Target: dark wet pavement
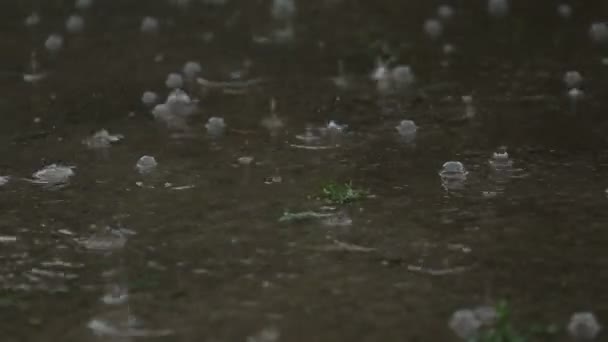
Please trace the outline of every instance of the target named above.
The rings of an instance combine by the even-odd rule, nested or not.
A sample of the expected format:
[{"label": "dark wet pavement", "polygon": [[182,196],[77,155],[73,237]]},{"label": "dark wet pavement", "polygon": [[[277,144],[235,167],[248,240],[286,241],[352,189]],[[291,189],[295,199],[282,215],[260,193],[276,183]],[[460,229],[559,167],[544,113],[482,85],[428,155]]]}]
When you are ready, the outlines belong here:
[{"label": "dark wet pavement", "polygon": [[[328,341],[457,341],[446,322],[455,309],[509,299],[517,322],[546,322],[564,326],[572,312],[588,310],[608,318],[606,223],[608,159],[606,100],[608,66],[601,63],[608,52],[591,44],[588,34],[589,23],[607,18],[608,7],[600,2],[573,2],[573,17],[565,21],[556,15],[554,3],[514,1],[510,17],[497,21],[486,16],[484,3],[451,2],[456,11],[439,42],[432,42],[421,32],[424,20],[435,15],[436,3],[385,1],[299,1],[293,43],[256,44],[251,37],[268,35],[273,26],[266,1],[230,1],[224,6],[195,4],[183,12],[161,1],[98,1],[85,14],[86,32],[65,38],[65,48],[53,59],[42,48],[49,32],[63,32],[63,20],[74,11],[71,1],[39,2],[41,22],[33,34],[22,22],[33,6],[24,0],[2,5],[0,30],[1,76],[0,174],[12,177],[0,190],[0,330],[3,341]],[[200,61],[204,78],[221,81],[250,60],[249,77],[265,80],[241,95],[202,90],[194,84],[187,90],[200,100],[200,111],[190,121],[190,134],[180,139],[153,118],[140,101],[143,91],[152,90],[166,98],[165,75],[178,71],[187,60]],[[341,214],[333,221],[278,222],[284,212],[319,210],[325,203],[316,198],[325,182],[349,180],[374,196],[336,209]],[[384,42],[400,62],[411,65],[418,81],[415,90],[386,96],[379,95],[369,77]],[[337,149],[305,150],[292,147],[307,125],[324,126],[331,119],[349,126]],[[67,187],[52,191],[22,179],[52,162],[77,166]],[[446,190],[438,174],[444,161],[461,160],[469,173],[462,189]],[[573,113],[561,77],[570,69],[583,74],[585,95]],[[81,141],[102,128],[126,137],[105,151],[89,150]],[[87,250],[87,238],[105,236],[108,225],[127,239],[125,245],[101,251]],[[31,50],[37,49],[48,78],[34,85],[22,81]],[[270,98],[276,99],[278,116],[285,120],[285,129],[273,139],[259,122],[270,114]],[[488,161],[500,146],[506,146],[514,167],[508,173],[494,171]],[[223,138],[210,139],[203,125],[210,116],[224,117],[228,128]],[[419,127],[414,143],[404,143],[394,128],[403,119],[413,119]],[[153,155],[160,163],[154,173],[140,176],[133,166],[142,155]],[[337,74],[338,59],[353,78],[351,89],[338,89],[329,79]],[[159,35],[143,36],[138,25],[146,14],[162,21]],[[477,116],[469,121],[457,120],[465,109],[460,96],[472,94]],[[442,43],[452,43],[456,50],[443,67]],[[236,161],[245,155],[256,158],[248,167]],[[215,33],[211,42],[203,40],[204,32]],[[107,303],[107,293],[115,293],[114,303]],[[153,61],[158,52],[165,56],[161,62]],[[281,182],[265,184],[272,175]]]}]

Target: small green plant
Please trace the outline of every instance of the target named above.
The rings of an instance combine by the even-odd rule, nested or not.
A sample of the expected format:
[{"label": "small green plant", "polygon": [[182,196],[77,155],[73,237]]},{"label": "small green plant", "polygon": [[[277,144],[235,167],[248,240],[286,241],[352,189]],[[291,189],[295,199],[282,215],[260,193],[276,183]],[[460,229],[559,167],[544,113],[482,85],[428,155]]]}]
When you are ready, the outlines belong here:
[{"label": "small green plant", "polygon": [[496,307],[496,319],[493,325],[482,331],[475,337],[471,338],[466,342],[522,342],[547,341],[546,338],[558,333],[558,328],[554,325],[545,326],[537,325],[525,330],[525,332],[520,331],[515,328],[511,320],[511,311],[507,302],[505,301],[500,301]]},{"label": "small green plant", "polygon": [[322,187],[322,197],[329,202],[336,204],[343,204],[353,202],[363,198],[367,195],[367,191],[353,188],[352,182],[344,183],[342,184],[334,182],[330,182]]}]

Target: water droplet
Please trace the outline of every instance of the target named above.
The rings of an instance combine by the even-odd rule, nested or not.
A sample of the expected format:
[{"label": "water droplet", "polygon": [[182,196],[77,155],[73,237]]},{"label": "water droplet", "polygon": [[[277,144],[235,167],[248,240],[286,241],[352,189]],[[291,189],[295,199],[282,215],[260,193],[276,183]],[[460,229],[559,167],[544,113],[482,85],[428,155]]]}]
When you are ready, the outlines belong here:
[{"label": "water droplet", "polygon": [[568,324],[567,329],[569,333],[572,337],[576,339],[587,340],[591,340],[595,338],[600,332],[602,327],[598,322],[594,314],[590,312],[577,312],[572,315]]},{"label": "water droplet", "polygon": [[140,174],[146,174],[151,172],[156,168],[158,164],[155,158],[151,156],[145,155],[144,154],[137,162],[135,167]]},{"label": "water droplet", "polygon": [[475,336],[482,325],[482,323],[471,309],[461,309],[454,312],[449,320],[448,325],[453,332],[458,336],[463,339],[469,339]]}]

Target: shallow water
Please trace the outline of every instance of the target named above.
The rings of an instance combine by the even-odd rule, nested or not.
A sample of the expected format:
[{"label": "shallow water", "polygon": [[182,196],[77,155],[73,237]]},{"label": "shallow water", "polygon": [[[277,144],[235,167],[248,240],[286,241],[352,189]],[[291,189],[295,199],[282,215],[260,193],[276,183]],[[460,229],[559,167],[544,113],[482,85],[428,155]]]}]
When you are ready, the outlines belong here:
[{"label": "shallow water", "polygon": [[[514,1],[512,15],[498,23],[487,17],[483,3],[454,2],[456,13],[439,42],[430,43],[421,30],[425,19],[433,15],[436,6],[425,1],[299,1],[293,43],[260,45],[251,40],[270,31],[266,1],[230,1],[224,6],[203,5],[193,0],[192,9],[184,12],[161,1],[111,1],[98,1],[84,15],[86,26],[84,34],[65,37],[65,48],[52,60],[41,49],[49,33],[63,31],[63,22],[74,10],[71,1],[40,1],[41,25],[32,33],[22,22],[33,9],[28,1],[2,5],[0,26],[1,75],[0,175],[12,177],[0,190],[4,215],[0,216],[0,331],[5,341],[252,341],[294,341],[457,341],[446,322],[455,309],[510,299],[518,321],[551,322],[564,326],[573,311],[592,310],[602,319],[608,316],[606,226],[608,155],[606,100],[608,66],[601,65],[602,51],[589,43],[588,23],[608,14],[608,7],[598,2],[578,3],[570,20],[557,18],[554,2]],[[202,102],[186,133],[177,134],[154,120],[140,100],[142,92],[153,89],[164,99],[166,74],[180,70],[186,61],[199,60],[204,78],[224,82],[247,58],[253,62],[250,77],[265,80],[241,95],[189,88]],[[380,96],[369,77],[379,52],[377,40],[385,40],[416,73],[418,87],[411,92]],[[348,181],[371,192],[371,198],[339,207],[337,219],[278,222],[284,212],[317,211],[326,204],[315,198],[329,180]],[[325,149],[294,149],[307,125],[324,126],[330,119],[348,125],[348,133]],[[52,162],[76,166],[68,186],[51,190],[23,179]],[[568,69],[583,73],[585,96],[573,114],[561,79]],[[468,172],[465,182],[454,188],[444,186],[438,174],[444,161],[462,161]],[[38,49],[48,78],[32,86],[21,79],[32,49]],[[106,149],[91,150],[81,141],[103,128],[125,138]],[[271,136],[259,123],[270,114],[271,97],[286,127],[276,138]],[[506,172],[493,170],[488,160],[504,145],[514,165]],[[159,35],[148,37],[138,31],[142,16],[155,15],[162,21]],[[338,89],[332,82],[340,58],[353,79],[351,89]],[[210,138],[204,125],[211,116],[223,117],[228,127],[222,137]],[[402,141],[395,128],[404,119],[412,119],[419,128],[414,141]],[[154,155],[159,165],[149,174],[139,174],[134,165],[142,155]],[[466,111],[460,96],[472,94],[477,116],[467,122],[458,118]],[[452,43],[457,48],[447,67],[442,65],[441,43]],[[246,155],[255,159],[247,166],[237,160]],[[203,32],[214,32],[215,39],[205,43]],[[158,52],[164,54],[163,62],[153,61]]]}]

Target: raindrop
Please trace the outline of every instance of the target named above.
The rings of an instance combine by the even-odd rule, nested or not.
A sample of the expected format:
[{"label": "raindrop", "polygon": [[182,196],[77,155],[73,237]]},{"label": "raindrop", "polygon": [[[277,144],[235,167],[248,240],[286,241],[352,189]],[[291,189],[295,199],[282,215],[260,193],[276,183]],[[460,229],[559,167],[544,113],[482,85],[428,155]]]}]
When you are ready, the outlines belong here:
[{"label": "raindrop", "polygon": [[488,162],[495,171],[508,171],[512,169],[513,162],[510,158],[508,153],[505,147],[501,147],[498,151],[493,153],[492,158]]},{"label": "raindrop", "polygon": [[448,325],[453,332],[458,336],[463,339],[467,340],[473,338],[478,332],[482,325],[482,323],[471,309],[462,309],[454,312],[449,320]]},{"label": "raindrop", "polygon": [[222,135],[224,133],[226,126],[224,119],[220,117],[211,117],[205,125],[205,126],[207,130],[208,134],[214,137],[218,137]]},{"label": "raindrop", "polygon": [[400,136],[407,140],[408,141],[413,141],[416,136],[418,128],[414,122],[415,121],[409,120],[403,120],[395,127]]},{"label": "raindrop", "polygon": [[172,89],[181,88],[183,87],[183,79],[181,75],[177,73],[169,73],[167,77],[165,83],[167,87]]},{"label": "raindrop", "polygon": [[509,0],[488,0],[488,5],[487,9],[489,14],[494,17],[505,17],[509,12]]},{"label": "raindrop", "polygon": [[158,102],[158,96],[155,92],[149,91],[145,91],[142,96],[141,99],[142,103],[147,106],[150,107],[154,105]]},{"label": "raindrop", "polygon": [[458,161],[449,161],[444,163],[439,173],[440,177],[444,180],[457,180],[461,181],[465,181],[468,173],[462,163]]},{"label": "raindrop", "polygon": [[140,31],[143,33],[150,34],[154,34],[158,33],[159,29],[159,22],[156,18],[148,16],[143,18],[140,27]]},{"label": "raindrop", "polygon": [[277,20],[289,21],[292,20],[296,13],[296,7],[295,0],[273,0],[271,12],[272,16]]},{"label": "raindrop", "polygon": [[557,8],[557,11],[558,15],[564,19],[567,19],[571,17],[572,13],[572,9],[570,5],[566,4],[559,4]]},{"label": "raindrop", "polygon": [[438,17],[444,20],[448,20],[452,18],[454,14],[454,11],[452,7],[448,5],[442,5],[438,7],[437,13]]},{"label": "raindrop", "polygon": [[473,96],[471,95],[464,95],[466,96],[462,96],[462,101],[465,106],[464,118],[469,119],[471,119],[475,117],[476,113],[475,106],[474,108],[473,101]]},{"label": "raindrop", "polygon": [[598,322],[594,314],[590,312],[577,312],[572,315],[568,324],[567,329],[570,335],[574,338],[580,340],[591,340],[595,338],[600,332],[602,327]]},{"label": "raindrop", "polygon": [[589,30],[589,34],[593,42],[597,44],[603,44],[608,43],[608,23],[600,22],[594,22],[596,23],[592,23]]},{"label": "raindrop", "polygon": [[156,160],[153,156],[143,155],[137,162],[135,167],[140,174],[146,174],[151,172],[156,168],[158,164]]},{"label": "raindrop", "polygon": [[563,80],[568,89],[577,88],[579,88],[582,83],[583,79],[581,75],[578,71],[567,71],[564,75],[564,76]]},{"label": "raindrop", "polygon": [[75,7],[80,10],[86,10],[90,8],[93,4],[93,0],[76,0]]},{"label": "raindrop", "polygon": [[40,17],[38,13],[37,12],[33,12],[27,17],[26,18],[24,21],[25,26],[30,27],[32,27],[38,25],[40,22]]},{"label": "raindrop", "polygon": [[51,164],[46,166],[32,175],[34,183],[43,184],[54,185],[58,185],[67,184],[69,178],[75,175],[73,169],[76,167],[72,166],[66,166],[55,164]]},{"label": "raindrop", "polygon": [[82,32],[84,28],[84,20],[82,16],[78,15],[71,15],[66,21],[66,29],[68,32],[73,34]]},{"label": "raindrop", "polygon": [[427,19],[424,24],[424,30],[427,35],[433,40],[437,39],[442,35],[443,31],[443,26],[439,20],[435,19]]},{"label": "raindrop", "polygon": [[57,34],[51,34],[46,40],[44,46],[45,44],[45,47],[50,53],[54,54],[56,53],[62,48],[63,44],[63,38],[61,35]]},{"label": "raindrop", "polygon": [[391,70],[391,75],[394,86],[398,89],[404,89],[409,87],[415,83],[415,77],[413,72],[409,65],[398,65]]},{"label": "raindrop", "polygon": [[123,139],[125,137],[121,134],[110,134],[106,129],[102,129],[83,141],[83,142],[87,147],[95,149],[98,148],[106,148],[110,147],[112,143],[117,142]]},{"label": "raindrop", "polygon": [[193,61],[189,61],[185,63],[185,64],[182,71],[186,78],[186,79],[191,81],[196,79],[196,77],[202,70],[201,65],[197,62]]}]

